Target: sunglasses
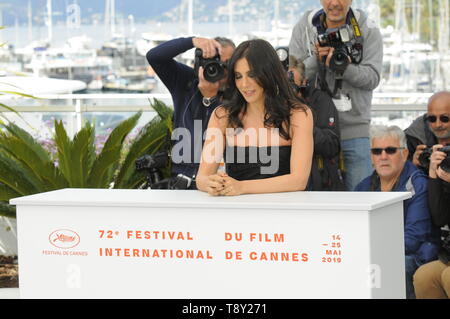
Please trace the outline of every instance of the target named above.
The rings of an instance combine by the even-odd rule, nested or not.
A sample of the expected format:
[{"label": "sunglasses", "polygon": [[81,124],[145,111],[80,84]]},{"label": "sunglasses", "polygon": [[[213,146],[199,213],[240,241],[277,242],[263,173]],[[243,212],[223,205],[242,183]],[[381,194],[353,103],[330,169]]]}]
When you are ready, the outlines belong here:
[{"label": "sunglasses", "polygon": [[387,147],[385,148],[371,148],[371,153],[374,155],[381,155],[384,150],[387,154],[392,155],[396,153],[398,149],[406,149],[403,147]]},{"label": "sunglasses", "polygon": [[[450,117],[447,115],[440,115],[439,118],[442,123],[448,123],[450,121]],[[437,116],[433,115],[431,115],[426,117],[426,120],[431,123],[435,123],[437,120]]]}]

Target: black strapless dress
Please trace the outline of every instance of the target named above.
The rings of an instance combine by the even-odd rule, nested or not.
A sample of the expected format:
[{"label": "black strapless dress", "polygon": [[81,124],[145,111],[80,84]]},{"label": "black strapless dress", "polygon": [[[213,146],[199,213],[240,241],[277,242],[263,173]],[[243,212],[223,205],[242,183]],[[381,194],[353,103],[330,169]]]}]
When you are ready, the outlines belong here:
[{"label": "black strapless dress", "polygon": [[290,173],[290,166],[291,146],[275,146],[261,147],[247,146],[249,147],[231,146],[226,145],[224,157],[226,173],[231,177],[237,180],[249,180],[262,179],[285,175]]}]

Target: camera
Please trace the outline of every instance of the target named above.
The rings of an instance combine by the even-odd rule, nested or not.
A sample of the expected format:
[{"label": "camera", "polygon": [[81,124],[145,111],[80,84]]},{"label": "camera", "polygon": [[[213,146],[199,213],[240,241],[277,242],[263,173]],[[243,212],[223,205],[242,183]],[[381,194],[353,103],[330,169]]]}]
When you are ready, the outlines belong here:
[{"label": "camera", "polygon": [[284,69],[287,71],[289,67],[289,48],[284,46],[280,46],[280,47],[275,48],[275,50],[280,61]]},{"label": "camera", "polygon": [[438,150],[445,153],[446,153],[446,158],[442,161],[440,165],[441,169],[448,173],[450,173],[450,145],[448,145],[444,147]]},{"label": "camera", "polygon": [[163,179],[162,173],[161,173],[160,169],[164,168],[168,165],[169,161],[169,157],[167,151],[161,151],[151,155],[145,155],[139,158],[135,162],[135,167],[137,171],[148,171],[146,186],[142,188],[155,188]]},{"label": "camera", "polygon": [[275,50],[278,56],[283,67],[287,73],[289,83],[295,94],[298,95],[300,92],[303,95],[305,91],[306,87],[307,86],[300,85],[300,86],[295,83],[294,74],[292,71],[289,71],[289,48],[285,46],[282,46],[275,48]]},{"label": "camera", "polygon": [[306,93],[307,85],[298,85],[295,83],[294,74],[292,71],[288,71],[288,77],[289,83],[293,90],[296,95],[301,94],[301,95],[303,98],[307,98]]},{"label": "camera", "polygon": [[[425,168],[428,171],[430,163],[430,157],[433,151],[432,148],[425,148],[421,154],[420,155],[418,159],[421,167]],[[446,172],[450,173],[450,145],[448,145],[444,147],[437,150],[446,153],[446,158],[442,161],[440,165],[441,169],[445,171]]]},{"label": "camera", "polygon": [[207,59],[203,58],[203,53],[202,49],[197,48],[195,51],[194,66],[195,75],[198,75],[199,69],[202,66],[204,70],[203,75],[206,81],[214,83],[224,78],[225,77],[226,63],[222,62],[218,53],[212,58]]},{"label": "camera", "polygon": [[325,47],[333,47],[334,51],[330,63],[330,68],[334,71],[340,74],[343,74],[347,66],[351,63],[359,64],[362,59],[362,45],[356,42],[353,31],[349,25],[345,25],[338,28],[327,29],[326,31],[318,35],[317,39],[320,46]]},{"label": "camera", "polygon": [[139,188],[144,189],[158,189],[185,190],[190,188],[193,183],[193,179],[182,174],[179,174],[175,177],[163,179],[162,174],[160,170],[166,167],[169,163],[170,159],[167,151],[161,151],[151,155],[145,155],[139,158],[135,162],[135,166],[137,171],[148,171],[147,181]]},{"label": "camera", "polygon": [[162,151],[152,155],[145,155],[139,158],[135,161],[136,170],[141,171],[147,169],[158,169],[166,167],[168,163],[169,159],[168,153],[166,151]]},{"label": "camera", "polygon": [[438,256],[441,261],[446,264],[450,262],[450,233],[449,235],[448,231],[443,231],[443,236],[441,248]]}]

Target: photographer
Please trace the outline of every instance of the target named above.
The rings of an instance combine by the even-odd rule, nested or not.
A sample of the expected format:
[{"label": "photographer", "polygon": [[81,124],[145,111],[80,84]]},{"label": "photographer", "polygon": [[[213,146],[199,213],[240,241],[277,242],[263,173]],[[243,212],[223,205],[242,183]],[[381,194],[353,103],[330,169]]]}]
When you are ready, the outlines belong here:
[{"label": "photographer", "polygon": [[378,86],[382,67],[383,47],[382,38],[379,30],[363,11],[351,9],[352,0],[321,0],[322,9],[307,12],[294,27],[289,47],[291,54],[303,61],[306,67],[306,77],[315,83],[332,97],[339,114],[341,139],[346,173],[345,182],[348,190],[352,190],[361,180],[371,172],[369,132],[371,113],[372,92]]},{"label": "photographer", "polygon": [[338,113],[334,104],[329,95],[310,84],[305,77],[305,65],[290,54],[289,59],[289,78],[294,90],[306,103],[311,109],[313,113],[314,123],[313,133],[314,141],[314,151],[311,172],[311,191],[344,191],[345,187],[339,167],[339,156],[341,148],[340,143],[340,133],[339,128]]},{"label": "photographer", "polygon": [[[196,73],[192,67],[176,62],[175,57],[195,47],[202,50],[202,56],[195,59],[213,59],[218,53],[221,62],[225,63],[231,56],[236,45],[230,40],[225,38],[210,39],[194,37],[188,38],[178,38],[164,43],[150,50],[146,56],[149,63],[169,91],[172,96],[174,109],[172,138],[173,144],[171,157],[172,163],[172,177],[182,174],[190,178],[195,178],[199,165],[204,134],[211,114],[216,107],[221,104],[226,79],[224,75],[220,80],[210,81],[205,79],[205,70],[201,65]],[[193,183],[190,188],[196,189]]]},{"label": "photographer", "polygon": [[[450,150],[446,152],[439,151],[444,145],[434,145],[433,152],[430,158],[429,181],[429,190],[428,195],[430,211],[432,218],[434,224],[440,227],[450,224]],[[450,234],[447,233],[442,246],[439,252],[439,260],[421,266],[414,275],[414,285],[417,298],[426,299],[430,298],[435,299],[446,299],[450,298]]]},{"label": "photographer", "polygon": [[405,130],[410,154],[409,158],[417,167],[421,168],[424,172],[428,173],[429,169],[429,164],[432,146],[438,144],[445,145],[450,143],[450,92],[442,91],[444,92],[439,92],[430,97],[427,107],[427,113],[417,119]]}]

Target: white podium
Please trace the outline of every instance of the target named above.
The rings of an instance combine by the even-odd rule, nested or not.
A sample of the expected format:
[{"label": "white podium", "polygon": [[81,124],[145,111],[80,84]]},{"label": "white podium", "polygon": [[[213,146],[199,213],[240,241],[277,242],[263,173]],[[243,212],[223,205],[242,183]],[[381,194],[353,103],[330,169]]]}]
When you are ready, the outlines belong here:
[{"label": "white podium", "polygon": [[181,299],[302,298],[405,298],[403,211],[402,201],[410,197],[410,193],[297,192],[229,197],[213,197],[198,191],[73,189],[65,189],[11,200],[12,204],[17,205],[17,218],[20,273],[19,280],[21,298],[148,298]]}]

